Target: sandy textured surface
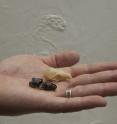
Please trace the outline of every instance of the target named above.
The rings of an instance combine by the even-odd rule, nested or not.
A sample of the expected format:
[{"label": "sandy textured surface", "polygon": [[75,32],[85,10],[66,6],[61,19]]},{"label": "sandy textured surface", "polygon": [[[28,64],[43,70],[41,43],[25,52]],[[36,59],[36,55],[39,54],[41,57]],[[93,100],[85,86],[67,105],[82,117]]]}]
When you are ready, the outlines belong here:
[{"label": "sandy textured surface", "polygon": [[[81,53],[81,63],[92,63],[100,61],[113,61],[117,60],[117,0],[0,0],[0,60],[16,54],[41,54],[46,55],[54,53],[58,51],[67,50],[75,50]],[[72,124],[117,124],[117,98],[115,97],[113,98],[108,98],[108,107],[104,108],[85,111],[73,113],[65,114],[34,114],[17,117],[0,117],[0,124]]]}]

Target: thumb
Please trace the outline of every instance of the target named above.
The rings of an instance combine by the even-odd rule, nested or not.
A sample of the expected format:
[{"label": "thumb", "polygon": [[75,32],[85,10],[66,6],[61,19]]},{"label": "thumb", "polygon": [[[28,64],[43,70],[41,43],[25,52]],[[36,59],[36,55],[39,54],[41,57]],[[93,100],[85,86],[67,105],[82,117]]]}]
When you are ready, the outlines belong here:
[{"label": "thumb", "polygon": [[78,53],[74,51],[68,51],[64,52],[58,53],[57,54],[46,57],[44,57],[42,58],[43,62],[49,66],[57,68],[62,67],[66,67],[71,66],[75,64],[79,61],[79,57],[80,58]]}]

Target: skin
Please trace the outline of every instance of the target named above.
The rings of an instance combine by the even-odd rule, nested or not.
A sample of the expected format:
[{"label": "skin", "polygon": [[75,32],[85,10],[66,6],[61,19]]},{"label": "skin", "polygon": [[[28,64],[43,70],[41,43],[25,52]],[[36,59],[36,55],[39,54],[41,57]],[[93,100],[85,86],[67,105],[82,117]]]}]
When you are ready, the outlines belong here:
[{"label": "skin", "polygon": [[[107,96],[112,96],[117,95],[117,62],[106,63],[88,64],[90,65],[84,64],[76,64],[79,60],[79,54],[73,51],[69,52],[58,53],[58,54],[45,57],[41,56],[31,55],[19,55],[11,57],[0,62],[0,115],[19,115],[24,114],[41,112],[56,113],[76,112],[77,111],[99,107],[104,107],[107,103],[104,97]],[[47,69],[48,67],[61,68],[65,71],[71,73],[73,78],[69,80],[57,83],[56,82],[57,87],[56,91],[47,91],[36,89],[29,87],[29,81],[31,81],[32,77],[42,77],[43,70]],[[65,89],[72,89],[72,98],[66,98],[65,96]]]}]

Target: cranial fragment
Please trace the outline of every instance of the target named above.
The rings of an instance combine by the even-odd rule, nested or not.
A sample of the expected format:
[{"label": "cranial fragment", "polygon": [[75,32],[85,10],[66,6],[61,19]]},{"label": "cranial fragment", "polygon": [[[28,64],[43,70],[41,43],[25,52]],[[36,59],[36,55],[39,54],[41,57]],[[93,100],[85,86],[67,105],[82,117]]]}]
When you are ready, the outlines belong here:
[{"label": "cranial fragment", "polygon": [[59,68],[57,69],[53,68],[49,68],[43,72],[43,75],[46,80],[54,81],[59,82],[60,81],[64,81],[72,78],[71,74],[67,72],[66,72],[63,70]]}]

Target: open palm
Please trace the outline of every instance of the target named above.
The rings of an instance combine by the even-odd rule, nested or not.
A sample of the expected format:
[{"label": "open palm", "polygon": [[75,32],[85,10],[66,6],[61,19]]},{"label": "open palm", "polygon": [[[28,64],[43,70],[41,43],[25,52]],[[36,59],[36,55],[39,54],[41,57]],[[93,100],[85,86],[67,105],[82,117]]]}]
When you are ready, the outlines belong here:
[{"label": "open palm", "polygon": [[[91,66],[92,65],[73,65],[76,64],[79,60],[79,55],[75,52],[63,52],[65,53],[61,53],[54,55],[46,57],[33,55],[19,55],[12,57],[9,58],[0,62],[0,105],[1,111],[0,113],[4,114],[13,115],[26,113],[41,112],[53,112],[51,113],[68,112],[79,111],[79,110],[97,107],[105,106],[106,102],[103,96],[113,95],[117,95],[117,86],[116,82],[117,72],[116,73],[117,64],[109,63],[96,64]],[[73,78],[68,81],[61,82],[57,83],[57,88],[55,92],[53,91],[45,91],[37,89],[30,88],[29,86],[29,82],[32,78],[33,77],[43,77],[42,72],[49,67],[60,68],[61,68],[70,73],[72,73],[71,74]],[[72,98],[65,98],[65,90],[69,88],[72,89]],[[111,74],[112,70],[114,70],[113,73],[112,72]]]}]

